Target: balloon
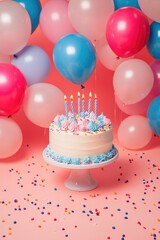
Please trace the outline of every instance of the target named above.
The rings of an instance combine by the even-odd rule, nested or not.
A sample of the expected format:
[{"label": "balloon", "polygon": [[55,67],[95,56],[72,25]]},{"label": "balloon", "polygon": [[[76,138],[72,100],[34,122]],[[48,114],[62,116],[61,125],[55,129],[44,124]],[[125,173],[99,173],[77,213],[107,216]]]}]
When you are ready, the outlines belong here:
[{"label": "balloon", "polygon": [[109,17],[114,11],[114,5],[112,0],[99,0],[101,1],[93,0],[71,0],[69,1],[68,10],[69,16],[72,24],[77,31],[81,34],[82,34],[91,40],[96,40],[103,36],[104,35],[106,22],[107,22]]},{"label": "balloon", "polygon": [[148,107],[150,103],[153,98],[154,97],[150,94],[148,95],[142,100],[141,101],[134,104],[124,104],[116,95],[115,100],[115,101],[120,110],[128,115],[137,115],[146,114],[148,109]]},{"label": "balloon", "polygon": [[68,14],[68,2],[65,1],[67,0],[53,0],[55,1],[50,1],[46,3],[42,10],[40,17],[40,26],[42,31],[47,38],[53,43],[55,43],[63,36],[70,33],[74,33],[75,31],[69,19]]},{"label": "balloon", "polygon": [[32,33],[34,32],[37,27],[39,23],[39,18],[40,14],[42,7],[41,9],[41,4],[39,0],[30,0],[32,1],[26,0],[13,0],[18,3],[19,3],[25,8],[28,13],[30,17],[32,29]]},{"label": "balloon", "polygon": [[149,39],[147,43],[147,48],[149,52],[154,58],[159,59],[160,59],[160,33],[159,35],[160,31],[160,23],[154,22],[153,21],[150,27],[150,34]]},{"label": "balloon", "polygon": [[8,116],[13,114],[18,111],[22,104],[26,88],[26,81],[23,75],[21,72],[19,72],[21,71],[11,64],[5,63],[1,63],[0,66],[0,116]]},{"label": "balloon", "polygon": [[10,59],[11,61],[10,56],[4,54],[0,54],[0,63],[10,63]]},{"label": "balloon", "polygon": [[41,127],[48,128],[51,122],[56,115],[64,112],[64,96],[62,92],[58,88],[51,84],[47,83],[38,83],[29,87],[26,95],[24,101],[23,109],[26,116],[31,122]]},{"label": "balloon", "polygon": [[108,44],[104,35],[102,38],[96,41],[96,44],[97,56],[102,64],[107,68],[113,71],[115,71],[115,70],[118,66],[120,64],[126,60],[126,58],[117,58],[117,56],[112,50]]},{"label": "balloon", "polygon": [[50,61],[49,57],[45,51],[41,48],[37,46],[32,45],[28,45],[30,46],[27,46],[18,53],[17,52],[16,57],[13,58],[11,62],[14,65],[23,73],[26,79],[28,85],[30,85],[44,81],[48,75],[51,67],[50,65]]},{"label": "balloon", "polygon": [[60,39],[55,46],[53,52],[53,60],[55,65],[57,69],[62,75],[64,77],[73,83],[78,84],[82,84],[86,82],[94,70],[96,65],[96,56],[94,47],[90,41],[82,35],[78,34],[69,34]]},{"label": "balloon", "polygon": [[156,96],[160,95],[160,60],[157,60],[152,63],[150,65],[151,68],[154,76],[154,88],[155,96]]},{"label": "balloon", "polygon": [[127,6],[134,7],[140,9],[138,2],[138,0],[113,0],[114,2],[115,10],[116,10],[123,7],[129,7]]},{"label": "balloon", "polygon": [[0,52],[4,54],[9,55],[14,54],[22,49],[27,43],[29,39],[31,32],[31,23],[30,18],[26,10],[19,4],[13,1],[7,0],[5,1],[1,1],[0,4],[0,31],[1,35],[0,40]]},{"label": "balloon", "polygon": [[149,93],[152,89],[154,80],[153,73],[150,67],[147,63],[142,60],[138,59],[129,59],[119,65],[116,70],[113,77],[113,84],[115,92],[115,95],[125,104],[133,104],[138,102],[145,98]]},{"label": "balloon", "polygon": [[148,123],[147,118],[137,115],[133,115],[135,116],[130,116],[123,120],[120,125],[118,129],[118,139],[121,145],[129,149],[139,149],[145,147],[150,141],[152,137],[152,131]]},{"label": "balloon", "polygon": [[141,9],[144,13],[146,15],[153,20],[157,22],[160,22],[160,1],[158,0],[151,0],[153,1],[147,0],[138,0],[139,5]]},{"label": "balloon", "polygon": [[111,49],[116,53],[118,57],[122,57],[124,58],[129,57],[135,54],[141,50],[145,45],[147,42],[149,35],[150,28],[149,27],[149,23],[146,16],[139,10],[133,7],[125,7],[119,9],[115,11],[109,19],[106,26],[106,38]]},{"label": "balloon", "polygon": [[22,144],[23,138],[22,132],[19,126],[13,119],[4,117],[0,117],[0,159],[6,158],[11,156],[15,154],[20,148]]},{"label": "balloon", "polygon": [[149,123],[150,126],[156,135],[160,136],[160,96],[156,97],[150,104],[148,110],[147,116]]}]

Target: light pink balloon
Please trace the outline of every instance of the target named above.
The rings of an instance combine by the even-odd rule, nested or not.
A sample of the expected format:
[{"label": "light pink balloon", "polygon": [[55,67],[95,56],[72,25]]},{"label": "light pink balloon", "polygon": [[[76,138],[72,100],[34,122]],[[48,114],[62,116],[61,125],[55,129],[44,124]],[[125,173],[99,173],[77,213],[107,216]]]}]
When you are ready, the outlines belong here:
[{"label": "light pink balloon", "polygon": [[118,58],[117,56],[112,50],[108,44],[107,40],[106,42],[106,38],[104,35],[103,37],[96,41],[96,47],[97,55],[101,63],[107,68],[113,71],[115,71],[115,70],[118,66],[120,64],[126,60],[128,59],[126,58]]},{"label": "light pink balloon", "polygon": [[0,52],[0,63],[10,63],[11,59],[12,58],[8,55],[2,54]]},{"label": "light pink balloon", "polygon": [[64,113],[64,96],[60,89],[59,89],[53,85],[48,83],[36,83],[38,84],[34,84],[29,87],[25,98],[24,101],[23,109],[26,116],[31,122],[41,127],[48,128],[50,124],[54,117],[58,114]]},{"label": "light pink balloon", "polygon": [[115,92],[115,95],[125,104],[133,104],[138,102],[145,98],[149,93],[151,90],[153,86],[154,78],[153,73],[150,66],[144,61],[139,59],[129,59],[120,64],[117,68],[114,74],[113,79],[113,84]]},{"label": "light pink balloon", "polygon": [[160,1],[158,0],[138,0],[139,5],[144,14],[146,15],[153,20],[157,22],[160,22]]},{"label": "light pink balloon", "polygon": [[22,132],[19,126],[13,119],[4,117],[0,117],[0,159],[6,158],[11,156],[15,154],[20,148],[22,144],[23,138]]},{"label": "light pink balloon", "polygon": [[123,120],[120,125],[118,129],[118,139],[121,145],[129,149],[139,149],[145,147],[150,141],[152,137],[152,131],[149,125],[147,118],[137,115],[133,115],[135,116],[130,116]]},{"label": "light pink balloon", "polygon": [[106,23],[109,17],[114,11],[114,5],[112,0],[70,0],[69,2],[68,11],[70,19],[72,24],[79,33],[82,34],[91,40],[95,40],[100,38],[104,35],[105,31]]},{"label": "light pink balloon", "polygon": [[0,34],[1,32],[0,41],[0,52],[7,55],[11,55],[14,54],[22,49],[27,43],[31,34],[31,23],[29,15],[25,8],[18,3],[13,1],[5,0],[7,1],[1,1],[0,4]]},{"label": "light pink balloon", "polygon": [[75,30],[72,25],[69,19],[68,14],[68,2],[65,0],[56,0],[52,1],[48,1],[42,9],[40,16],[40,26],[42,31],[47,38],[53,43],[55,43],[63,36],[70,33],[75,33]]}]

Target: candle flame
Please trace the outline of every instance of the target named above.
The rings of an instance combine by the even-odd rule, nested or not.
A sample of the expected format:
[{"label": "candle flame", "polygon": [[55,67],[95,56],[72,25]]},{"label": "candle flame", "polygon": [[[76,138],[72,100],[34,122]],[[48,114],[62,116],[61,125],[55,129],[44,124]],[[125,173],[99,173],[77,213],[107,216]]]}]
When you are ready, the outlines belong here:
[{"label": "candle flame", "polygon": [[85,97],[83,93],[82,96],[83,101]]},{"label": "candle flame", "polygon": [[67,98],[66,95],[64,95],[64,99],[66,102]]},{"label": "candle flame", "polygon": [[89,95],[90,99],[92,97],[92,93],[90,91]]},{"label": "candle flame", "polygon": [[95,99],[97,99],[97,95],[95,93]]},{"label": "candle flame", "polygon": [[70,98],[71,102],[73,99],[73,95],[71,95]]},{"label": "candle flame", "polygon": [[78,92],[78,97],[80,97],[80,92]]}]

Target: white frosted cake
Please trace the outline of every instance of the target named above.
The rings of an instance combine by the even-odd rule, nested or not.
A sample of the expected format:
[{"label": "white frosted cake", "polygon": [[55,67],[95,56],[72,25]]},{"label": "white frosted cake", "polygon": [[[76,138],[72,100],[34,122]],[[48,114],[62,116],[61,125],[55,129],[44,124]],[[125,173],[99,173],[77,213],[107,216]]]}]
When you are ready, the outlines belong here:
[{"label": "white frosted cake", "polygon": [[112,142],[113,142],[112,126],[110,119],[102,114],[98,116],[93,112],[89,113],[88,112],[84,113],[77,114],[73,114],[69,112],[67,116],[63,115],[57,115],[54,119],[49,128],[49,144],[47,148],[47,155],[54,161],[58,161],[59,163],[74,164],[78,165],[79,164],[97,164],[101,162],[107,161],[112,158],[117,154],[117,150],[114,146]]}]

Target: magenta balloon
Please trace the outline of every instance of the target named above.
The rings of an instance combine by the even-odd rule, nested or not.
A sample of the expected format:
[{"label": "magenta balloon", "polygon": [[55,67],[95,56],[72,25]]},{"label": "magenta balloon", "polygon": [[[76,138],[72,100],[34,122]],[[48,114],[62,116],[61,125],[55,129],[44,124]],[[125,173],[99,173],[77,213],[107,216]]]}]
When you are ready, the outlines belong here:
[{"label": "magenta balloon", "polygon": [[151,68],[145,61],[138,59],[129,59],[120,64],[117,68],[114,74],[113,78],[113,82],[115,93],[116,96],[125,104],[133,104],[138,102],[142,100],[148,95],[152,88],[153,87],[154,79],[153,73]]},{"label": "magenta balloon", "polygon": [[132,56],[138,52],[144,47],[147,42],[149,35],[150,30],[149,23],[147,18],[139,9],[132,7],[125,7],[119,9],[115,11],[109,19],[106,26],[106,38],[111,49],[115,52],[118,57],[121,57],[126,58]]},{"label": "magenta balloon", "polygon": [[25,97],[23,108],[26,116],[32,123],[41,127],[48,128],[51,122],[56,115],[64,112],[64,96],[60,89],[59,89],[53,85],[48,83],[38,83],[30,86]]},{"label": "magenta balloon", "polygon": [[26,81],[23,75],[21,72],[19,72],[21,71],[11,64],[5,63],[1,63],[0,66],[0,115],[3,116],[8,116],[13,114],[18,111],[22,104],[26,88]]},{"label": "magenta balloon", "polygon": [[72,24],[79,33],[85,36],[91,40],[96,40],[100,38],[104,35],[106,23],[109,17],[114,11],[114,5],[112,0],[71,0],[69,1],[68,10],[69,16]]},{"label": "magenta balloon", "polygon": [[20,148],[22,144],[23,138],[22,132],[19,126],[13,119],[4,117],[0,117],[0,159],[6,158],[11,156],[15,154]]},{"label": "magenta balloon", "polygon": [[160,95],[160,60],[157,60],[155,61],[150,65],[154,75],[154,86],[155,96],[156,96]]},{"label": "magenta balloon", "polygon": [[129,149],[139,149],[145,147],[150,141],[152,137],[152,131],[149,125],[147,118],[137,115],[133,115],[135,116],[130,116],[123,120],[120,125],[118,129],[118,139],[121,145]]},{"label": "magenta balloon", "polygon": [[141,9],[144,13],[146,15],[151,19],[157,22],[160,22],[160,1],[158,0],[151,0],[153,1],[147,0],[138,0],[139,5]]},{"label": "magenta balloon", "polygon": [[0,2],[0,34],[1,32],[0,41],[0,52],[7,55],[11,55],[16,53],[22,49],[27,43],[31,34],[31,23],[30,18],[27,11],[26,12],[25,8],[18,3],[13,1],[6,0]]},{"label": "magenta balloon", "polygon": [[53,43],[55,43],[63,36],[70,33],[75,33],[75,30],[72,25],[68,17],[68,2],[65,0],[55,0],[53,1],[48,1],[42,9],[40,16],[40,26],[42,31],[47,38]]}]

